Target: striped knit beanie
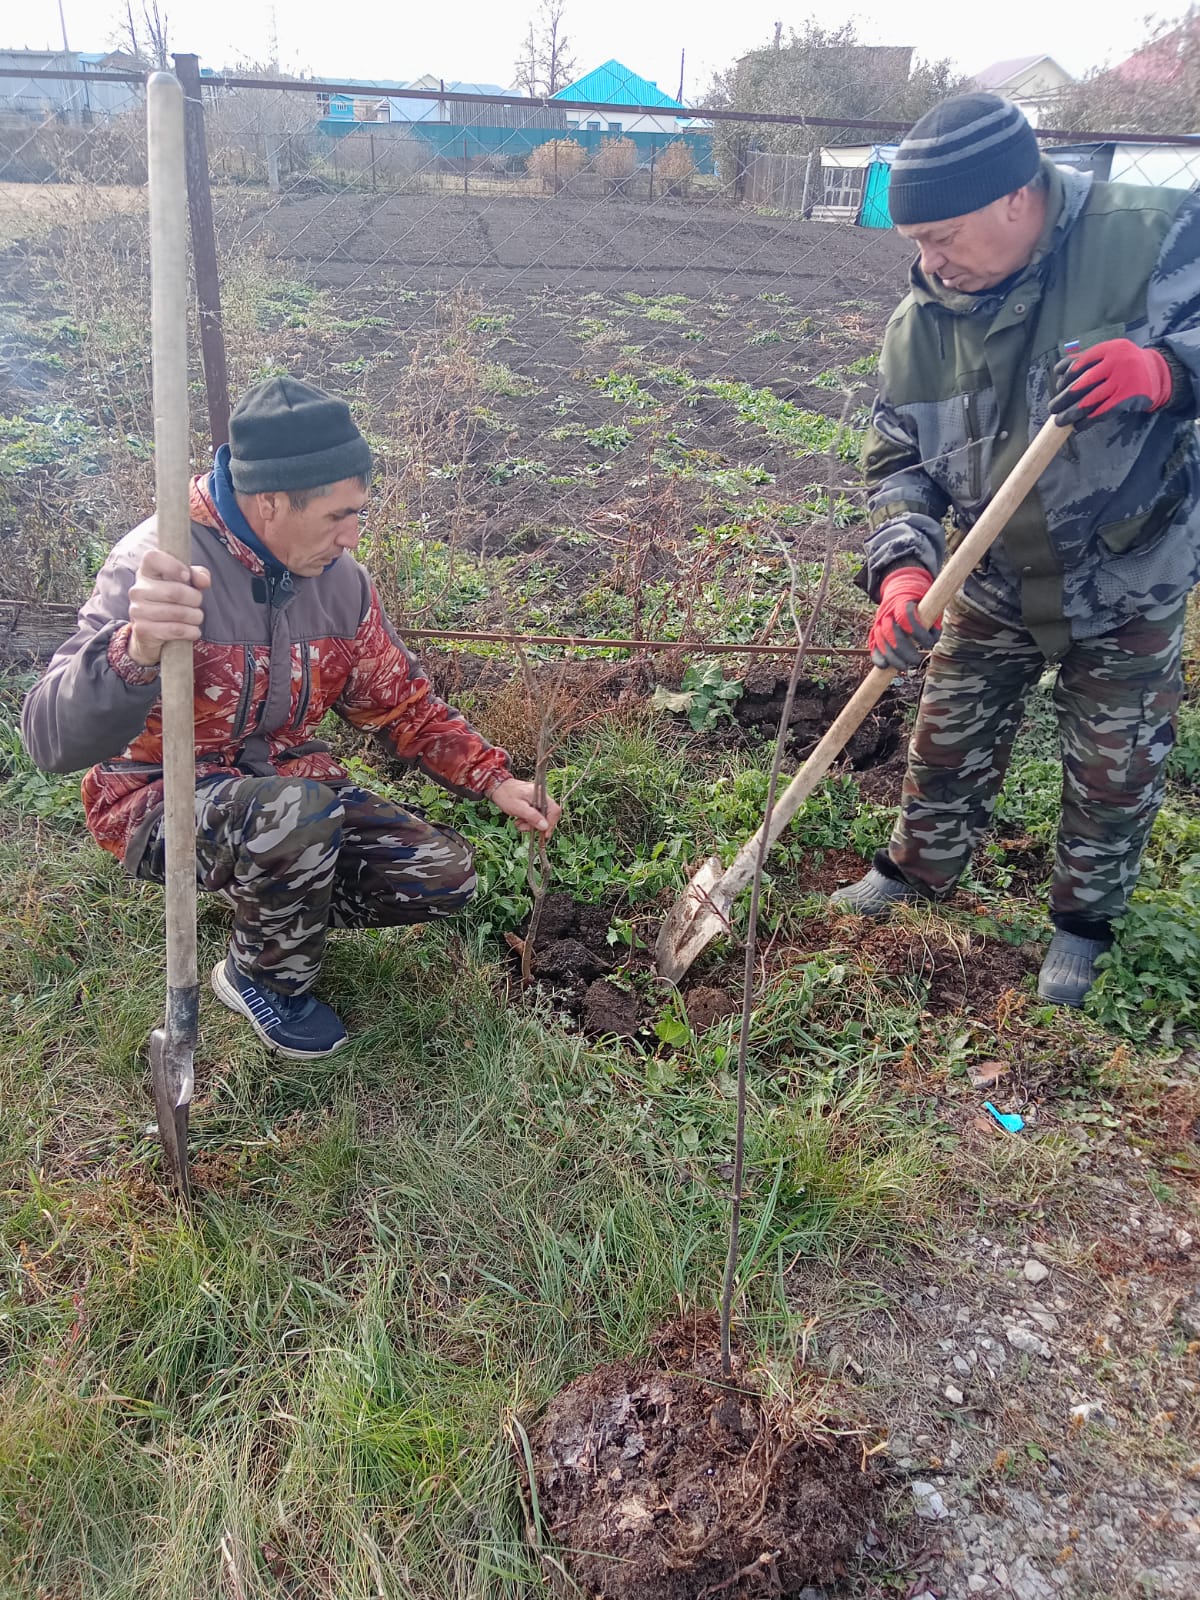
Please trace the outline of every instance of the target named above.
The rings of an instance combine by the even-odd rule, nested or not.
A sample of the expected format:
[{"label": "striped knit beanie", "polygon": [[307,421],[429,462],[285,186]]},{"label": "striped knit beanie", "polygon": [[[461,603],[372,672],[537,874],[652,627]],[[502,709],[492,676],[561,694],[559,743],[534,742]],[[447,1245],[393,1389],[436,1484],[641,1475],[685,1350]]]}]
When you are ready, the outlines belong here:
[{"label": "striped knit beanie", "polygon": [[1028,184],[1038,171],[1041,158],[1034,133],[1020,110],[1012,103],[989,93],[974,93],[950,98],[921,117],[900,144],[892,166],[888,200],[893,222],[903,225],[921,225],[971,213]]}]

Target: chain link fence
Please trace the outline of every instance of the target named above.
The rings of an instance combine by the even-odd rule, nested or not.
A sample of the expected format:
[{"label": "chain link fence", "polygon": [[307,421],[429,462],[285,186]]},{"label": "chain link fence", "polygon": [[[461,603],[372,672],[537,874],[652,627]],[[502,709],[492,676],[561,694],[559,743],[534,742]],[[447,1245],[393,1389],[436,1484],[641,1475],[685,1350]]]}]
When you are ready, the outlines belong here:
[{"label": "chain link fence", "polygon": [[[831,536],[845,576],[860,539],[863,499],[856,463],[886,318],[904,290],[911,249],[887,224],[886,179],[897,128],[877,120],[853,122],[515,99],[440,84],[428,89],[205,77],[193,58],[178,58],[189,97],[189,180],[196,276],[195,459],[201,467],[224,436],[230,396],[274,372],[296,372],[347,397],[379,460],[364,551],[388,603],[411,633],[703,641],[789,650],[788,578],[807,589]],[[73,604],[106,548],[152,507],[143,92],[138,79],[81,73],[40,79],[22,99],[0,73],[0,455],[5,597]],[[1043,135],[1054,158],[1111,179],[1192,187],[1200,178],[1200,139]],[[865,612],[849,583],[838,583],[817,628],[822,651],[857,644]],[[767,148],[780,129],[801,136],[802,149]]]}]

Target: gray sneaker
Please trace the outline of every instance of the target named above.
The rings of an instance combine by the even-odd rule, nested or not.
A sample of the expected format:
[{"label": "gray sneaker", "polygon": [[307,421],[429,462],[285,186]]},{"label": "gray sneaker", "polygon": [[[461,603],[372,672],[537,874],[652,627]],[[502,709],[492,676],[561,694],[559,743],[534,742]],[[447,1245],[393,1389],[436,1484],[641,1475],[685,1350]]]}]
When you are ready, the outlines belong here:
[{"label": "gray sneaker", "polygon": [[1111,947],[1111,941],[1090,939],[1057,930],[1053,937],[1039,972],[1038,994],[1041,999],[1057,1005],[1080,1007],[1097,976],[1095,961]]},{"label": "gray sneaker", "polygon": [[830,904],[838,910],[859,915],[876,917],[885,915],[897,905],[918,903],[925,898],[918,890],[907,883],[889,878],[872,866],[863,879],[834,892],[830,897]]}]

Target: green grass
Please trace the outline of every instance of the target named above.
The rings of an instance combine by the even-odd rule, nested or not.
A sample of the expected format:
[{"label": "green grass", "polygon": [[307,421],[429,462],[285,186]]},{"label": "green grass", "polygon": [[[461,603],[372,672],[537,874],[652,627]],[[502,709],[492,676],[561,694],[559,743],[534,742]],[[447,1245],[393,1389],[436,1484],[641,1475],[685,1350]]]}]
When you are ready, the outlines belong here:
[{"label": "green grass", "polygon": [[[686,1029],[657,1055],[587,1044],[542,1013],[509,1005],[496,947],[479,942],[479,917],[454,927],[335,937],[323,982],[353,1029],[352,1045],[327,1063],[275,1062],[210,997],[204,1001],[192,1146],[200,1198],[190,1227],[158,1190],[141,1049],[161,1002],[161,895],[127,880],[67,819],[13,821],[0,847],[1,931],[10,1018],[3,1055],[0,1361],[4,1423],[0,1468],[0,1586],[105,1599],[219,1593],[235,1568],[246,1594],[520,1595],[537,1580],[525,1548],[505,1427],[579,1371],[611,1355],[641,1351],[650,1328],[680,1302],[713,1303],[719,1275],[733,1106],[727,1023],[705,1042]],[[919,1232],[937,1180],[938,1156],[886,1092],[882,1068],[898,1045],[863,1050],[861,1028],[828,1032],[815,1067],[802,1062],[805,1021],[826,992],[818,982],[759,1021],[749,1130],[753,1180],[742,1273],[744,1313],[786,1346],[778,1273],[799,1250],[837,1261],[859,1248]],[[585,826],[642,811],[633,831],[653,828],[648,735],[636,734],[624,753],[609,745],[608,800],[592,795]],[[203,968],[220,955],[225,915],[206,903],[200,927]]]},{"label": "green grass", "polygon": [[[760,761],[693,756],[685,736],[649,714],[587,729],[551,780],[571,801],[553,850],[556,889],[616,902],[614,979],[655,997],[655,1024],[640,1043],[588,1043],[559,1017],[552,997],[518,1006],[501,929],[519,926],[527,908],[523,846],[497,816],[406,778],[400,788],[475,841],[483,888],[472,913],[447,926],[334,935],[321,984],[351,1028],[351,1045],[327,1062],[277,1061],[205,994],[191,1139],[199,1200],[190,1226],[162,1191],[145,1081],[144,1041],[162,1006],[162,894],[130,880],[81,834],[73,779],[34,779],[14,731],[11,700],[0,734],[5,829],[0,838],[0,955],[6,976],[0,1048],[0,1416],[0,1593],[187,1600],[198,1594],[518,1599],[540,1582],[526,1545],[508,1432],[572,1376],[605,1359],[642,1352],[651,1328],[682,1305],[714,1305],[722,1266],[734,1114],[734,1019],[694,1032],[677,996],[648,977],[632,955],[701,855],[732,852],[759,820],[767,780]],[[889,1257],[944,1236],[947,1215],[1002,1195],[1032,1206],[1072,1171],[1083,1145],[1063,1134],[1005,1147],[959,1171],[961,1134],[947,1118],[970,1060],[997,1047],[960,1018],[925,1016],[925,979],[887,976],[844,944],[789,958],[786,942],[815,908],[788,888],[790,874],[831,848],[870,855],[890,819],[845,776],[828,781],[799,813],[772,862],[762,927],[782,955],[752,1017],[739,1319],[778,1364],[807,1336],[794,1314],[789,1274],[798,1261],[878,1277]],[[1080,1116],[1099,1102],[1114,1126],[1124,1103],[1149,1116],[1158,1101],[1090,1022],[1044,1033],[1046,1063],[1076,1062],[1059,1092]],[[1167,808],[1146,893],[1187,894],[1200,822]],[[202,971],[221,956],[228,914],[206,897],[199,926]],[[1041,701],[1013,766],[1032,786],[1048,733]],[[912,915],[913,934],[940,947],[957,925],[923,909]],[[939,1098],[906,1086],[911,1070],[934,1074]]]},{"label": "green grass", "polygon": [[103,437],[81,412],[69,407],[54,408],[39,408],[11,417],[0,416],[0,475],[11,480],[34,474],[52,473],[57,477],[95,476],[103,469]]},{"label": "green grass", "polygon": [[531,378],[516,372],[504,363],[488,363],[483,369],[481,383],[484,392],[510,398],[527,397],[536,391],[537,385]]}]

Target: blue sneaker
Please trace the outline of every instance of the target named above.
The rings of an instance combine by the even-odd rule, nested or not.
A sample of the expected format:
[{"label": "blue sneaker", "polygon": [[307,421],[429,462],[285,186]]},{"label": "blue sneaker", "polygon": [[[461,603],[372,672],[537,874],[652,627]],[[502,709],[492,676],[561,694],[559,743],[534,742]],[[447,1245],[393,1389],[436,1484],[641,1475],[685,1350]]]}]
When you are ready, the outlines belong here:
[{"label": "blue sneaker", "polygon": [[282,1055],[295,1059],[311,1059],[331,1054],[347,1042],[348,1035],[342,1023],[333,1010],[310,995],[288,996],[260,986],[240,973],[230,957],[213,968],[211,979],[215,994],[224,1005],[245,1017],[263,1041]]}]

